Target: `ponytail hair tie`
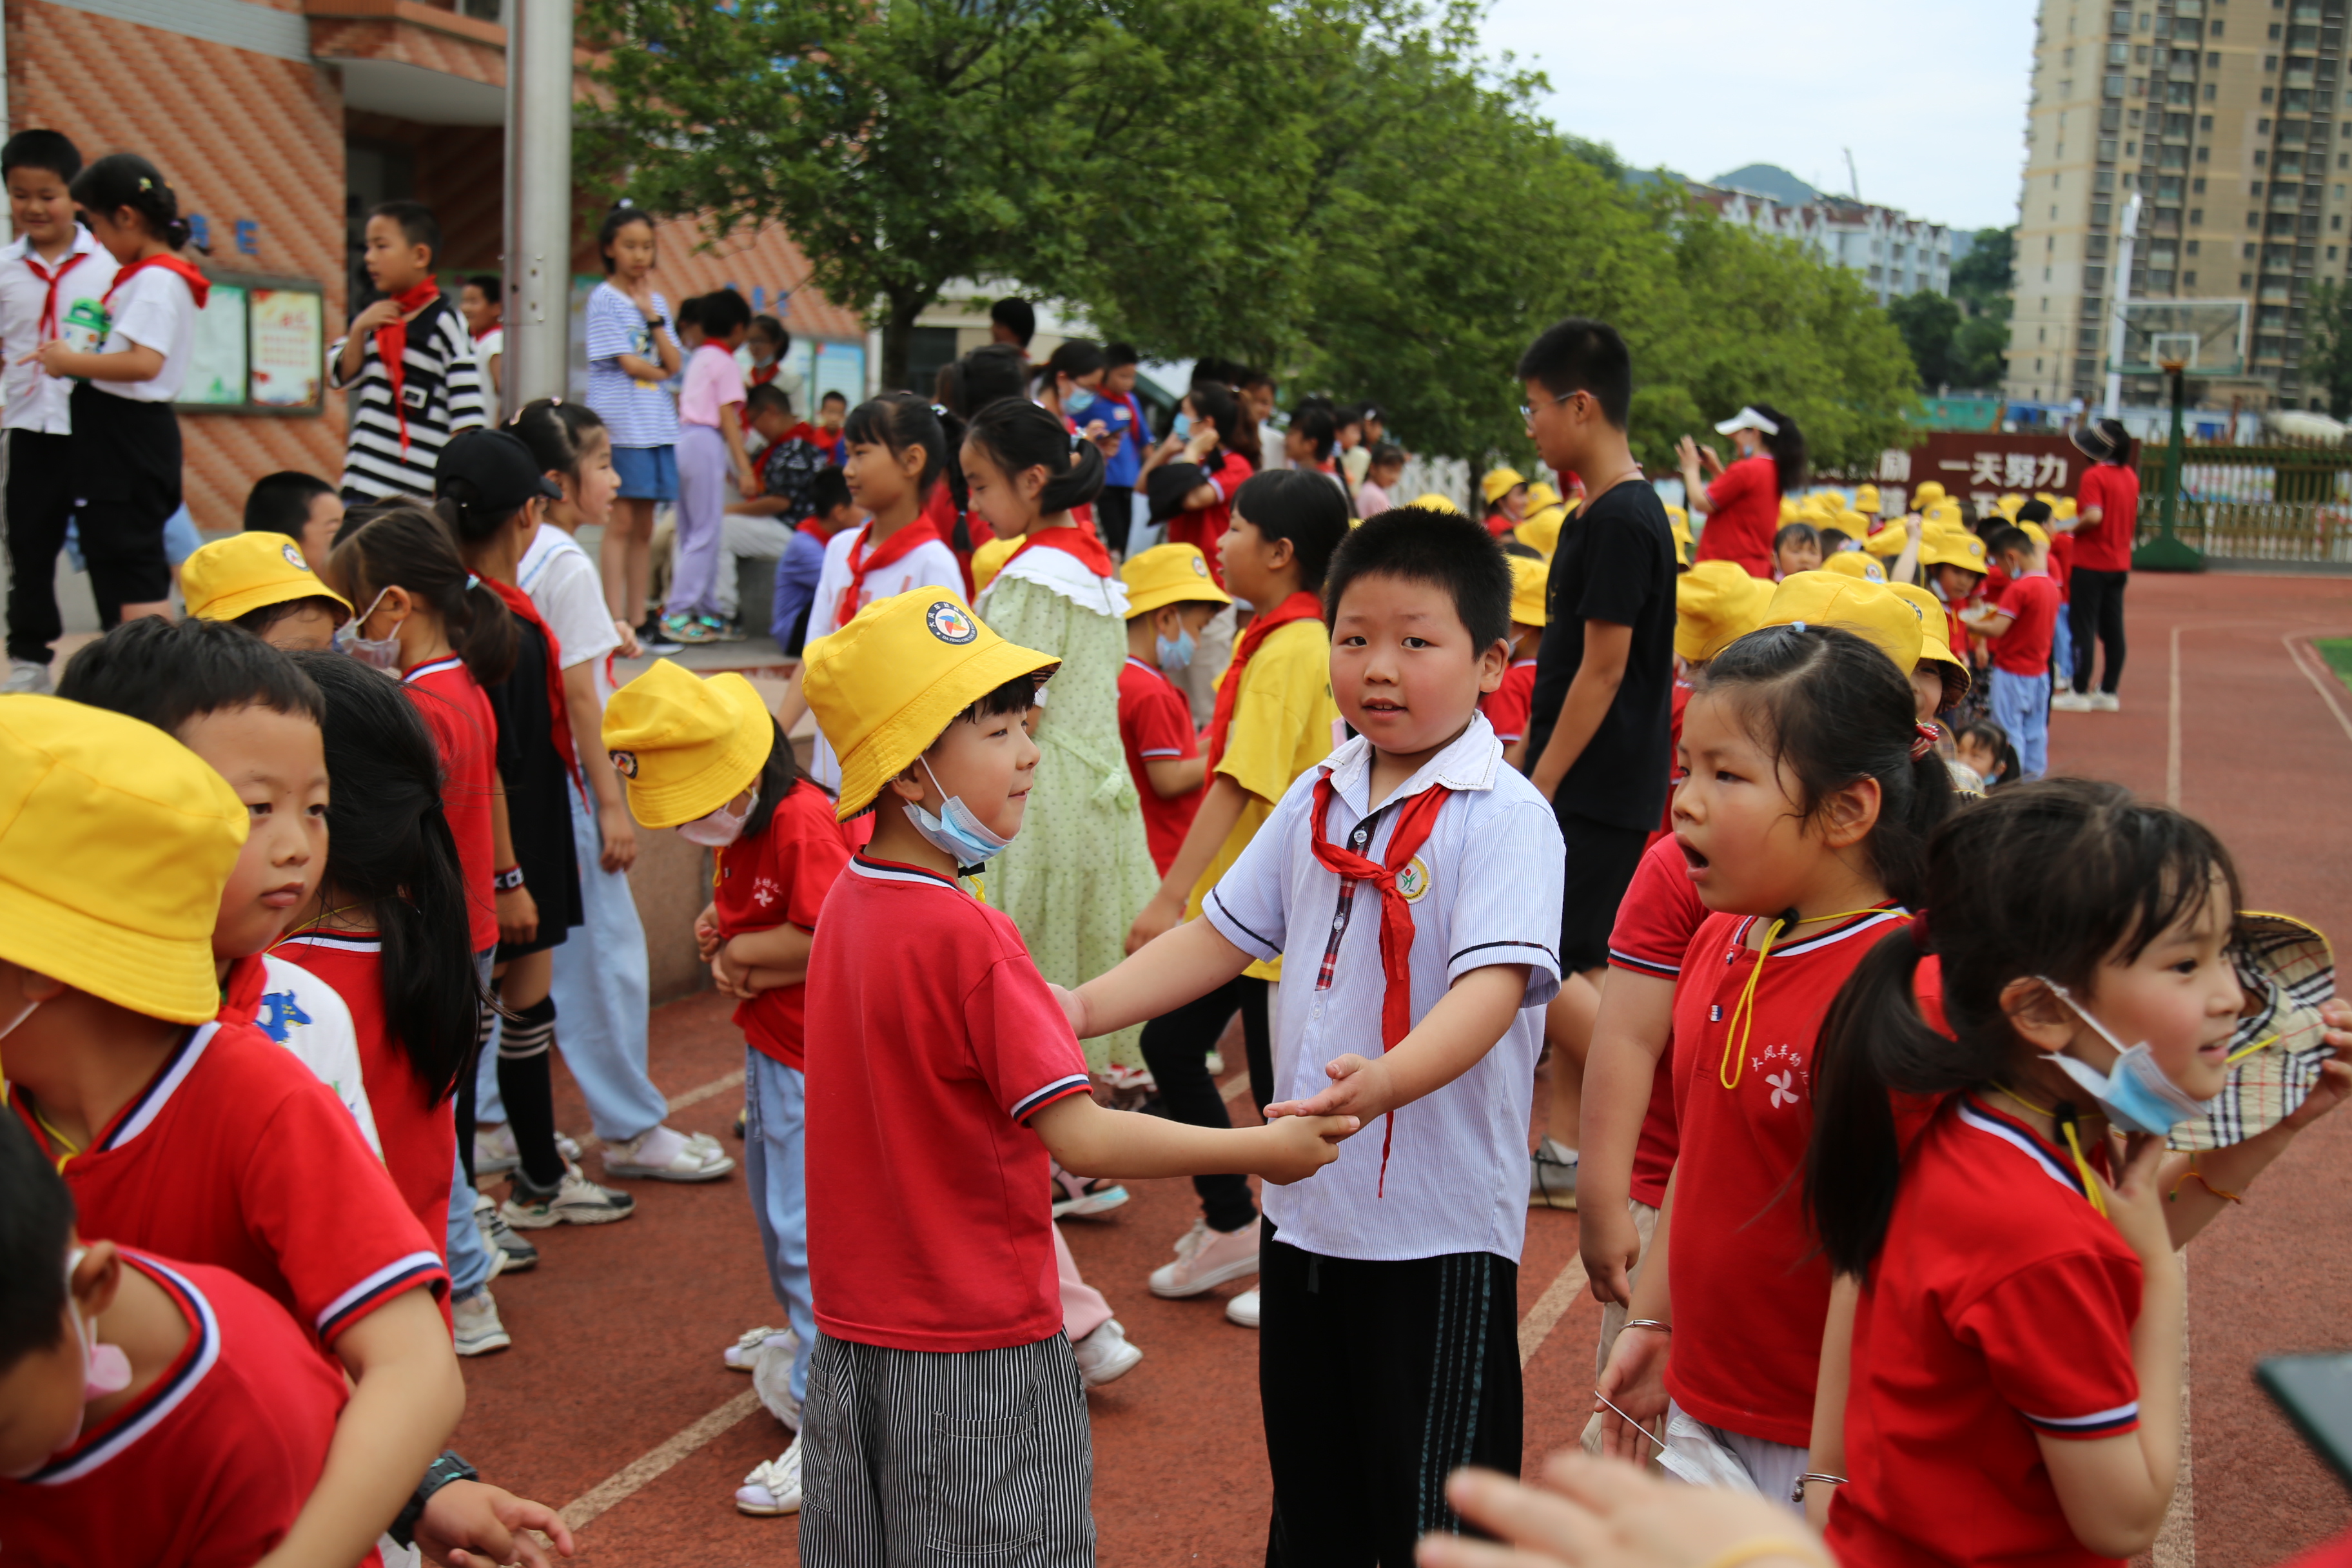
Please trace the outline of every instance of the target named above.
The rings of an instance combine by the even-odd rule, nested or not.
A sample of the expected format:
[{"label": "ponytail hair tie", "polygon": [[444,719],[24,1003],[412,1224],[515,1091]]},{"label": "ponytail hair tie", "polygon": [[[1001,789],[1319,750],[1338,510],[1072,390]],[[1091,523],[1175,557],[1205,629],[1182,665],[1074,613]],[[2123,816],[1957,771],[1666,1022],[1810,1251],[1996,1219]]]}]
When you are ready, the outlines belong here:
[{"label": "ponytail hair tie", "polygon": [[1909,751],[1910,759],[1915,762],[1925,758],[1941,738],[1941,731],[1934,725],[1924,722],[1915,724],[1915,738]]},{"label": "ponytail hair tie", "polygon": [[1915,913],[1910,927],[1910,932],[1916,950],[1923,954],[1932,952],[1932,942],[1928,923],[1927,911],[1923,909]]},{"label": "ponytail hair tie", "polygon": [[[466,589],[469,592],[480,586],[482,582],[478,575],[469,573],[467,579]],[[1915,755],[1918,754],[1915,751]]]},{"label": "ponytail hair tie", "polygon": [[1076,453],[1080,449],[1083,442],[1083,437],[1076,432],[1071,432],[1069,438],[1069,448],[1071,452]]}]

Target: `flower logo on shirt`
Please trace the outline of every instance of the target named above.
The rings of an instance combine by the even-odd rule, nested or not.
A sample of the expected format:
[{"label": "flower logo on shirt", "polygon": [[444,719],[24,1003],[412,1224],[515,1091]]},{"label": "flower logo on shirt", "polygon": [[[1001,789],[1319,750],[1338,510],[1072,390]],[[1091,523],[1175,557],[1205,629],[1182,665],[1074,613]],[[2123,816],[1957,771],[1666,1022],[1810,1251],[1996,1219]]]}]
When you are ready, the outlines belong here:
[{"label": "flower logo on shirt", "polygon": [[257,1018],[257,1025],[276,1044],[284,1045],[294,1026],[310,1025],[314,1020],[299,1006],[294,992],[289,991],[265,993],[261,998]]},{"label": "flower logo on shirt", "polygon": [[751,894],[751,899],[764,910],[774,903],[782,896],[780,884],[772,878],[761,876],[756,879]]},{"label": "flower logo on shirt", "polygon": [[1431,874],[1424,861],[1416,856],[1396,874],[1395,885],[1398,891],[1409,902],[1418,902],[1429,890],[1432,879]]},{"label": "flower logo on shirt", "polygon": [[281,546],[281,554],[289,565],[296,571],[308,574],[310,569],[296,544],[290,541]]},{"label": "flower logo on shirt", "polygon": [[959,646],[971,642],[977,635],[976,624],[963,608],[953,601],[945,599],[933,603],[927,614],[927,625],[931,633],[942,642]]},{"label": "flower logo on shirt", "polygon": [[1796,1072],[1791,1068],[1777,1074],[1767,1074],[1765,1081],[1772,1087],[1769,1105],[1775,1110],[1784,1104],[1794,1105],[1800,1100],[1793,1088]]}]

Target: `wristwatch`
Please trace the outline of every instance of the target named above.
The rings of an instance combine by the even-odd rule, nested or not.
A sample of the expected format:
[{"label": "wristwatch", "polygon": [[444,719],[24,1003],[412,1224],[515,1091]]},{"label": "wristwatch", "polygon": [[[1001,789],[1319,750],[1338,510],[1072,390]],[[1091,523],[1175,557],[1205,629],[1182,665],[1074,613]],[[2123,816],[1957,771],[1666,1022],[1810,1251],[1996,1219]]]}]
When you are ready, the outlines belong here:
[{"label": "wristwatch", "polygon": [[413,1494],[388,1529],[387,1533],[403,1547],[415,1546],[414,1533],[430,1498],[445,1486],[457,1480],[478,1481],[478,1472],[453,1450],[445,1450],[428,1468]]}]

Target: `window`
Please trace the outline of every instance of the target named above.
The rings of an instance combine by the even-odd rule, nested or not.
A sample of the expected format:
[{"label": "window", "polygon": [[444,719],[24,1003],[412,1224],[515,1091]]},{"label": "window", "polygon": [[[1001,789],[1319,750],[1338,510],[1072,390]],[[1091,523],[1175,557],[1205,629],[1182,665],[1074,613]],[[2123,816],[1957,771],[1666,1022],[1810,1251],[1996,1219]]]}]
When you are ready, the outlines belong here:
[{"label": "window", "polygon": [[2191,239],[2186,243],[2186,254],[2195,256],[2200,254],[2201,241]]},{"label": "window", "polygon": [[2342,231],[2344,225],[2343,216],[2339,214],[2330,216],[2330,227],[2332,231]]},{"label": "window", "polygon": [[2268,155],[2267,150],[2258,149],[2252,153],[2252,163],[2255,167],[2263,167],[2266,163]]},{"label": "window", "polygon": [[2210,25],[2210,36],[2217,37],[2223,36],[2224,26],[2222,20],[2215,19]]},{"label": "window", "polygon": [[2191,194],[2201,195],[2206,193],[2206,179],[2200,176],[2194,179],[2191,188]]},{"label": "window", "polygon": [[2185,271],[2181,276],[2182,285],[2188,287],[2193,287],[2197,284],[2198,275],[2194,270]]},{"label": "window", "polygon": [[2259,198],[2263,194],[2263,182],[2258,180],[2251,183],[2250,189],[2250,195]]},{"label": "window", "polygon": [[[2209,82],[2203,86],[2203,100],[2209,102],[2215,101],[2218,98],[2218,83]],[[2206,129],[2210,130],[2210,117],[2205,117],[2207,121]]]},{"label": "window", "polygon": [[2203,132],[2210,132],[2214,127],[2213,117],[2210,115],[2201,115],[2200,119],[2200,131]]},{"label": "window", "polygon": [[2113,138],[2104,138],[2097,142],[2097,157],[2100,162],[2110,163],[2116,161],[2117,142]]},{"label": "window", "polygon": [[2252,287],[2253,281],[2253,274],[2246,273],[2241,273],[2239,288],[2245,289]]},{"label": "window", "polygon": [[2275,94],[2274,89],[2269,87],[2265,87],[2261,89],[2260,100],[2263,103],[2267,104],[2273,103],[2275,100]]},{"label": "window", "polygon": [[2332,262],[2337,259],[2338,247],[2332,245],[2326,247],[2326,258]]},{"label": "window", "polygon": [[2257,120],[2257,134],[2266,136],[2271,132],[2271,122],[2267,118]]},{"label": "window", "polygon": [[[2272,40],[2277,40],[2283,36],[2283,24],[2274,23],[2269,25],[2266,37]],[[2274,65],[2274,56],[2271,61]]]},{"label": "window", "polygon": [[2200,145],[2196,150],[2196,161],[2200,163],[2210,162],[2210,145]]},{"label": "window", "polygon": [[2218,68],[2221,62],[2221,57],[2219,51],[2207,53],[2206,64],[2209,68]]}]

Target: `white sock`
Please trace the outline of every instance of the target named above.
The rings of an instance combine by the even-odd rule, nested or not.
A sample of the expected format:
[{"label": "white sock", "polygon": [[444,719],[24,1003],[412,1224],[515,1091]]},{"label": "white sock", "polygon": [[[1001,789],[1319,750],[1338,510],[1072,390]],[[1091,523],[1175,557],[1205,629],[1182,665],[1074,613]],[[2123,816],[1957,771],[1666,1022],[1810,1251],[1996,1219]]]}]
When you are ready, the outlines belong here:
[{"label": "white sock", "polygon": [[683,1135],[665,1125],[658,1125],[644,1135],[632,1163],[656,1168],[666,1166],[679,1156],[686,1149],[686,1140]]}]

